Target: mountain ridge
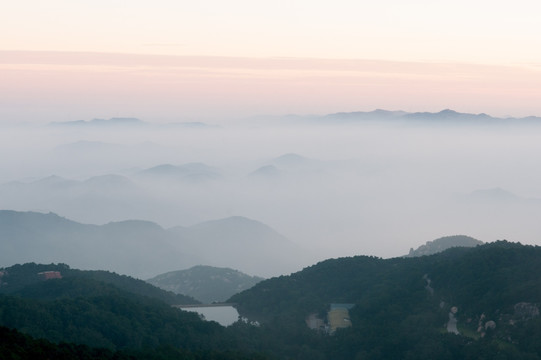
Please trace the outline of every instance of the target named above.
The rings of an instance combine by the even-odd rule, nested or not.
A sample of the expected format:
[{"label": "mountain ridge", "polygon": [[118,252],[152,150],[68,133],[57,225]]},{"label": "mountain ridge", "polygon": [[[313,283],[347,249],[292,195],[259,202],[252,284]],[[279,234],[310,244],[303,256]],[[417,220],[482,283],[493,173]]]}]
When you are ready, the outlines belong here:
[{"label": "mountain ridge", "polygon": [[193,297],[198,300],[208,304],[215,302],[223,302],[235,294],[251,287],[264,279],[256,276],[251,276],[234,269],[228,268],[222,268],[200,265],[184,270],[178,270],[158,275],[145,281],[160,288],[180,294],[185,294]]},{"label": "mountain ridge", "polygon": [[202,264],[223,267],[235,267],[244,272],[267,276],[274,276],[286,271],[290,272],[296,270],[301,249],[288,239],[270,227],[260,222],[241,217],[233,217],[205,222],[189,227],[179,227],[166,229],[153,222],[141,220],[130,220],[110,222],[103,225],[82,224],[62,217],[53,213],[23,212],[7,210],[0,210],[0,239],[4,246],[0,256],[0,266],[7,266],[17,263],[37,262],[42,263],[67,263],[75,267],[85,269],[104,269],[141,278],[149,278],[181,267],[188,267]]},{"label": "mountain ridge", "polygon": [[439,238],[432,241],[428,241],[423,245],[420,246],[416,249],[411,248],[408,255],[405,255],[405,257],[412,257],[432,255],[446,250],[450,248],[457,247],[472,247],[484,244],[483,242],[471,237],[464,235],[453,235]]},{"label": "mountain ridge", "polygon": [[477,114],[471,113],[464,113],[449,109],[445,109],[438,112],[416,112],[392,111],[377,109],[378,110],[363,112],[364,111],[350,112],[345,112],[330,114],[320,117],[321,120],[338,121],[344,121],[351,122],[364,120],[368,121],[372,120],[409,121],[453,122],[484,123],[513,124],[511,123],[532,124],[537,124],[541,123],[541,117],[534,116],[518,117],[496,117],[481,113]]},{"label": "mountain ridge", "polygon": [[93,126],[97,127],[110,126],[137,126],[146,125],[147,123],[137,118],[127,117],[112,117],[114,118],[105,119],[95,118],[91,120],[87,121],[83,120],[79,120],[60,122],[52,122],[48,124],[51,126]]}]

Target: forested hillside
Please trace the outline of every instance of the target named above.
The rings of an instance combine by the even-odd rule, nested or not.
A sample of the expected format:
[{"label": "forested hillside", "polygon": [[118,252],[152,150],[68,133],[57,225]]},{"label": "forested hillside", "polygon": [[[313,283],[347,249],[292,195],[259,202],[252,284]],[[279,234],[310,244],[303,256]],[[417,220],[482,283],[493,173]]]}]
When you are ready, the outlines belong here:
[{"label": "forested hillside", "polygon": [[182,359],[205,360],[264,360],[265,357],[255,354],[245,354],[235,351],[217,351],[201,350],[191,351],[167,346],[156,348],[121,350],[114,351],[103,348],[95,348],[79,344],[67,343],[56,344],[46,340],[40,339],[35,339],[16,330],[0,326],[0,359],[34,360],[39,359],[84,360],[153,360]]},{"label": "forested hillside", "polygon": [[107,271],[88,271],[73,269],[65,264],[42,264],[28,263],[21,265],[16,265],[6,268],[0,269],[2,276],[0,276],[0,294],[15,294],[28,291],[27,286],[43,284],[43,279],[38,273],[54,272],[58,272],[62,278],[69,278],[90,279],[112,285],[122,290],[144,296],[161,300],[169,304],[190,304],[199,303],[194,298],[181,294],[163,290],[147,283],[145,281]]},{"label": "forested hillside", "polygon": [[[62,265],[24,264],[1,270],[0,325],[53,343],[40,343],[49,351],[58,351],[55,344],[66,342],[85,345],[90,348],[71,348],[89,355],[102,351],[107,355],[130,356],[149,359],[208,358],[351,359],[541,359],[541,277],[541,248],[500,241],[471,248],[453,248],[431,256],[385,259],[363,256],[327,260],[290,275],[266,280],[231,298],[244,319],[226,328],[212,322],[204,322],[194,313],[183,312],[170,306],[173,294],[164,296],[160,290],[150,290],[134,282],[129,286],[121,284],[129,280],[104,272],[81,272]],[[340,309],[342,325],[333,324],[333,309]],[[36,343],[25,336],[19,339],[33,347]]]},{"label": "forested hillside", "polygon": [[[435,358],[492,358],[496,354],[509,358],[539,358],[541,354],[541,320],[538,315],[541,301],[541,248],[510,243],[503,241],[472,248],[453,248],[439,254],[417,258],[382,259],[364,256],[327,260],[294,274],[264,281],[249,290],[234,296],[229,301],[238,303],[240,315],[262,322],[264,327],[275,334],[275,339],[302,336],[311,350],[322,358],[360,359]],[[315,330],[307,330],[306,318],[313,313],[324,321],[331,303],[350,303],[355,305],[349,312],[352,327],[337,330],[333,336],[323,335]],[[296,357],[309,358],[307,348],[297,347]],[[454,334],[449,324],[452,312],[460,335]]]}]

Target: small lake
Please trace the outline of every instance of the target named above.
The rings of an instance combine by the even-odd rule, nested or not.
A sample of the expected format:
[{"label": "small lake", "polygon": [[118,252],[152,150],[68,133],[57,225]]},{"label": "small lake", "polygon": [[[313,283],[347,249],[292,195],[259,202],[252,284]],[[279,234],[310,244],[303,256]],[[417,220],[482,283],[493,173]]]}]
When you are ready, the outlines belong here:
[{"label": "small lake", "polygon": [[204,307],[192,307],[180,308],[183,310],[196,312],[204,317],[205,320],[210,321],[214,321],[218,322],[221,326],[228,326],[232,324],[238,320],[239,315],[236,309],[232,306],[206,306]]}]

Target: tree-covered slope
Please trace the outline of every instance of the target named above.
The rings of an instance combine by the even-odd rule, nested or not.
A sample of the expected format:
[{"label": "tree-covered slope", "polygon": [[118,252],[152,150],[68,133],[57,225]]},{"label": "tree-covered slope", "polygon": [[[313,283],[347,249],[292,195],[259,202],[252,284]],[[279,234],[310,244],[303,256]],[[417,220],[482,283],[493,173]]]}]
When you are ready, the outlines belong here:
[{"label": "tree-covered slope", "polygon": [[[291,275],[267,280],[242,293],[233,296],[229,301],[237,303],[241,315],[263,322],[263,327],[274,334],[274,341],[281,339],[286,345],[288,337],[300,337],[321,358],[353,359],[440,358],[456,359],[463,358],[494,358],[494,354],[499,354],[505,358],[541,358],[541,321],[538,314],[541,301],[541,248],[505,242],[497,242],[473,248],[454,248],[439,254],[417,258],[382,259],[364,256],[327,260]],[[350,303],[355,305],[349,312],[352,327],[338,330],[334,336],[327,336],[307,328],[306,319],[312,313],[324,320],[331,303]],[[448,326],[452,312],[460,335],[453,334]],[[298,358],[309,358],[308,352],[296,346],[293,350]]]},{"label": "tree-covered slope", "polygon": [[98,270],[94,271],[89,271],[74,269],[65,264],[43,264],[27,263],[22,265],[18,264],[7,268],[0,268],[0,294],[5,294],[16,293],[29,285],[43,283],[43,279],[37,274],[45,272],[58,272],[64,278],[86,278],[113,285],[118,288],[135,294],[157,299],[173,305],[182,304],[190,304],[199,303],[196,299],[179,293],[175,293],[161,289],[141,280],[107,271]]},{"label": "tree-covered slope", "polygon": [[237,351],[203,350],[186,350],[167,346],[156,348],[121,350],[114,351],[103,348],[96,348],[78,344],[64,343],[57,344],[43,339],[36,339],[12,329],[0,326],[0,360],[28,360],[45,359],[68,360],[170,360],[188,359],[193,360],[261,360],[267,358],[257,354],[247,354]]},{"label": "tree-covered slope", "polygon": [[131,357],[122,355],[103,348],[91,348],[83,345],[65,344],[58,345],[42,339],[38,340],[23,334],[15,330],[0,326],[0,359],[14,359],[23,360],[46,359],[81,360],[101,360],[116,359],[114,360],[132,359]]},{"label": "tree-covered slope", "polygon": [[[232,342],[221,326],[215,323],[202,321],[197,314],[178,310],[163,301],[175,302],[177,295],[163,291],[141,281],[142,289],[137,289],[128,279],[117,277],[108,273],[83,272],[72,270],[62,265],[51,266],[47,265],[26,264],[2,270],[2,280],[0,300],[0,325],[17,329],[34,337],[47,339],[54,342],[68,342],[115,349],[153,347],[168,345],[190,350],[228,348],[224,345]],[[61,271],[62,278],[43,279],[35,275],[50,270]],[[131,287],[132,291],[126,290]]]}]

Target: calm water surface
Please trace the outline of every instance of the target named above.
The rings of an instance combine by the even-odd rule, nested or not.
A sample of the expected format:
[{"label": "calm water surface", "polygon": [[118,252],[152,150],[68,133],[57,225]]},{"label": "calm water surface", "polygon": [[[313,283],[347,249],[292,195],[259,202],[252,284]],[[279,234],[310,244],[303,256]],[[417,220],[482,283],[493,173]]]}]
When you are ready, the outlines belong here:
[{"label": "calm water surface", "polygon": [[197,307],[183,308],[183,310],[196,312],[204,317],[205,320],[210,321],[215,321],[224,326],[228,326],[232,324],[238,320],[239,315],[236,309],[232,306],[220,306],[216,307]]}]

